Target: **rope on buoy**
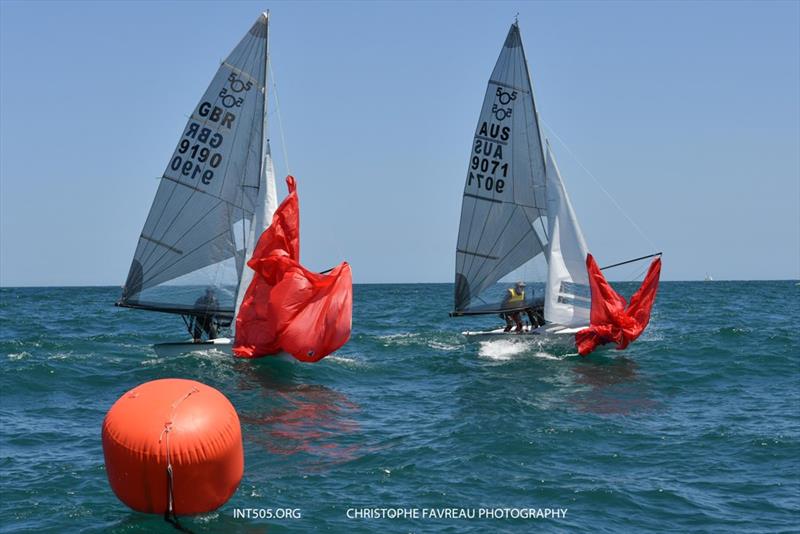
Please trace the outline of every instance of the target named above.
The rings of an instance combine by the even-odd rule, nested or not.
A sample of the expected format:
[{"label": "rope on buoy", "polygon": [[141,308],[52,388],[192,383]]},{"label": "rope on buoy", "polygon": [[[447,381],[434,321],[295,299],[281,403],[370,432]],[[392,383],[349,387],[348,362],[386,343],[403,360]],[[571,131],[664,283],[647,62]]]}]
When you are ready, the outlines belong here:
[{"label": "rope on buoy", "polygon": [[174,511],[173,469],[170,456],[169,438],[169,434],[172,429],[172,423],[178,405],[191,395],[199,391],[195,386],[188,393],[176,401],[172,406],[173,410],[169,421],[165,422],[164,429],[159,437],[160,444],[163,437],[165,442],[167,467],[166,466],[167,480],[167,495],[168,499],[167,508],[164,513],[164,520],[173,525],[174,528],[182,532],[191,533],[191,531],[180,524],[179,520]]}]

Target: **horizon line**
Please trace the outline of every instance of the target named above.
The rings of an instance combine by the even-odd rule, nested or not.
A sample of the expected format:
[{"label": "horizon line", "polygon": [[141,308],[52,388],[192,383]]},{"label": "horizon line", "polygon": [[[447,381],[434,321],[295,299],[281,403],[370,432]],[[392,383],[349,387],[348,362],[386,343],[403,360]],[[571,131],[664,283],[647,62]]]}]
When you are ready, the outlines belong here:
[{"label": "horizon line", "polygon": [[[68,283],[60,285],[39,285],[35,284],[27,285],[4,285],[0,284],[0,289],[72,288],[118,288],[121,290],[123,286],[114,284],[98,284]],[[728,282],[800,282],[800,277],[796,278],[772,278],[742,279],[738,278],[705,280],[706,279],[679,279],[659,280],[663,283],[684,282],[701,282],[705,283]],[[453,285],[455,282],[354,282],[353,286],[362,285]],[[629,283],[640,282],[640,280],[608,280],[612,283]]]}]

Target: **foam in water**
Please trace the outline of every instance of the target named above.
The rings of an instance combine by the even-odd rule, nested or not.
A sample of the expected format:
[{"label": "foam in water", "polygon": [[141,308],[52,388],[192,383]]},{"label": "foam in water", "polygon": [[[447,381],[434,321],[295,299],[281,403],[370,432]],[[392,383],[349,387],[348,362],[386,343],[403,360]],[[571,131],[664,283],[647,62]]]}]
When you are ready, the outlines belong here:
[{"label": "foam in water", "polygon": [[545,351],[541,342],[527,339],[500,339],[480,342],[479,353],[479,357],[497,361],[508,361],[521,354],[529,353],[536,358],[551,360],[560,360],[563,358]]},{"label": "foam in water", "polygon": [[480,357],[498,361],[506,361],[512,359],[513,356],[523,353],[529,348],[526,343],[514,340],[504,340],[480,341],[479,355]]}]

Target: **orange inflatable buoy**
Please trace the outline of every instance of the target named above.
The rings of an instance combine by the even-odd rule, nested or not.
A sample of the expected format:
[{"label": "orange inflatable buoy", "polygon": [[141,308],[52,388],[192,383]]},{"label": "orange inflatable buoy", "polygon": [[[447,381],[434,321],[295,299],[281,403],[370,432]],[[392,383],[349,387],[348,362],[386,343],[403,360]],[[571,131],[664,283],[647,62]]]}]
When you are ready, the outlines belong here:
[{"label": "orange inflatable buoy", "polygon": [[244,462],[240,423],[235,409],[225,396],[214,388],[192,380],[176,379],[163,379],[145,383],[131,390],[118,399],[106,415],[102,430],[102,440],[106,468],[111,488],[120,500],[134,510],[147,513],[190,515],[212,511],[226,502],[236,490],[243,474]]}]

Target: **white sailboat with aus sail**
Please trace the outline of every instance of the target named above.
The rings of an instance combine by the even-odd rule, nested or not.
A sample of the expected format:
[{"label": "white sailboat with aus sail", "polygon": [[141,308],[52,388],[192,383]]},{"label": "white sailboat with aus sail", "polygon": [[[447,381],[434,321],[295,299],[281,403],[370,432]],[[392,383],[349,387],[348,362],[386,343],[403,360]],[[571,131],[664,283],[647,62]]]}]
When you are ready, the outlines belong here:
[{"label": "white sailboat with aus sail", "polygon": [[549,144],[542,136],[533,90],[518,23],[513,22],[489,81],[473,140],[463,197],[456,252],[454,309],[450,316],[499,315],[507,320],[504,327],[483,331],[466,331],[464,335],[484,337],[516,335],[545,335],[570,340],[580,331],[588,327],[593,313],[590,274],[587,268],[588,248]]},{"label": "white sailboat with aus sail", "polygon": [[[230,352],[234,340],[219,335],[219,328],[234,327],[241,308],[249,305],[248,318],[260,320],[264,304],[253,297],[244,302],[247,291],[256,273],[247,265],[278,208],[274,170],[267,133],[269,53],[268,49],[269,13],[263,13],[222,63],[189,119],[163,175],[139,239],[118,306],[176,314],[181,316],[192,338],[187,341],[157,344],[154,349],[162,356],[213,347]],[[299,255],[299,235],[295,224],[295,256]],[[260,296],[270,294],[262,283],[257,289]],[[294,178],[289,177],[290,187],[295,208]],[[259,249],[267,254],[272,250],[268,242]],[[249,357],[261,356],[251,350]]]}]

